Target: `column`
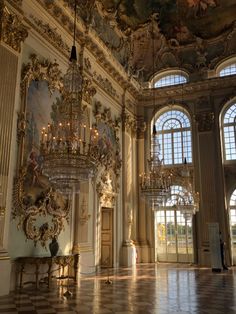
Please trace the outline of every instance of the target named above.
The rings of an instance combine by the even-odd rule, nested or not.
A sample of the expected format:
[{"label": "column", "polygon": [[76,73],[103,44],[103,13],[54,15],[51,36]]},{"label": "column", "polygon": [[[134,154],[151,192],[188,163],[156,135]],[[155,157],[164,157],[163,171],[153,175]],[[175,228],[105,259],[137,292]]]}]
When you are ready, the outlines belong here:
[{"label": "column", "polygon": [[8,244],[8,235],[10,219],[13,174],[12,167],[13,169],[11,152],[14,147],[15,143],[12,142],[12,136],[15,121],[14,120],[14,112],[16,91],[20,91],[17,87],[17,80],[19,76],[18,69],[18,60],[21,48],[21,43],[27,36],[26,28],[22,25],[20,19],[16,14],[12,13],[10,8],[6,8],[4,0],[0,4],[0,19],[1,23],[0,30],[0,67],[1,71],[0,76],[0,271],[1,275],[0,288],[0,296],[9,293],[10,285],[10,259],[7,252]]},{"label": "column", "polygon": [[136,250],[133,242],[131,233],[133,224],[134,206],[134,184],[137,180],[137,174],[134,170],[133,163],[136,158],[135,146],[133,140],[135,136],[136,126],[136,122],[134,118],[123,107],[122,122],[122,159],[123,163],[122,174],[122,190],[123,202],[122,206],[123,210],[123,233],[122,256],[122,265],[128,267],[136,264]]}]

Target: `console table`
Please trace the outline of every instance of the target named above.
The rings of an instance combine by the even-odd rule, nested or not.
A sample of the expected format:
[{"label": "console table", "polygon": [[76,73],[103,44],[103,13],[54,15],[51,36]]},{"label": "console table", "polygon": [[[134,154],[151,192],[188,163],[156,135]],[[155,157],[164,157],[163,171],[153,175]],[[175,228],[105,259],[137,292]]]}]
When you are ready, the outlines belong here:
[{"label": "console table", "polygon": [[[74,270],[73,278],[76,283],[78,270],[79,254],[70,254],[72,255],[56,256],[53,257],[49,256],[36,256],[20,257],[16,259],[16,262],[19,270],[20,280],[20,288],[22,288],[23,282],[23,277],[25,273],[26,275],[25,268],[27,264],[33,266],[35,279],[36,289],[38,289],[39,285],[40,266],[44,265],[48,266],[46,271],[47,277],[47,287],[50,288],[50,284],[52,273],[55,271],[52,269],[54,265],[57,265],[62,272],[62,276],[55,278],[59,279],[63,279],[68,278],[70,269]],[[64,276],[65,267],[67,268],[68,276]]]}]

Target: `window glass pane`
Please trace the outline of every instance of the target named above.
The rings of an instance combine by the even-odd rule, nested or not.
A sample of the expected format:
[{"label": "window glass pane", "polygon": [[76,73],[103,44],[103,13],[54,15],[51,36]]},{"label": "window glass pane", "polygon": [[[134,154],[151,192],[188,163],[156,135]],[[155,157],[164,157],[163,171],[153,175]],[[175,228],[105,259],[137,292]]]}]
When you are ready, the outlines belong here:
[{"label": "window glass pane", "polygon": [[178,164],[182,164],[184,159],[187,158],[187,163],[192,163],[192,141],[191,136],[190,121],[188,117],[185,112],[176,109],[172,109],[165,112],[158,117],[155,123],[159,140],[160,146],[161,155],[165,165]]},{"label": "window glass pane", "polygon": [[236,63],[234,63],[230,65],[221,70],[219,74],[221,77],[225,76],[232,75],[236,74]]},{"label": "window glass pane", "polygon": [[171,74],[163,77],[155,82],[154,86],[155,88],[174,85],[180,84],[187,83],[187,78],[182,75],[175,74]]},{"label": "window glass pane", "polygon": [[224,115],[223,120],[223,129],[224,145],[225,159],[228,160],[235,160],[236,158],[236,136],[235,132],[236,126],[236,104],[234,103],[227,109]]}]

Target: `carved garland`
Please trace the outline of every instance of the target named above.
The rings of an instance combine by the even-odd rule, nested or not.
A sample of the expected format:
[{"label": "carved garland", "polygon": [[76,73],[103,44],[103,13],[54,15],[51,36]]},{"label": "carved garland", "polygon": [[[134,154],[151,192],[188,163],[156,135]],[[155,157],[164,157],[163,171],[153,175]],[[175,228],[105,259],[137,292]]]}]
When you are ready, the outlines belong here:
[{"label": "carved garland", "polygon": [[69,220],[70,201],[61,196],[60,197],[60,202],[57,201],[58,193],[49,186],[43,190],[37,200],[32,202],[26,192],[24,184],[26,178],[27,168],[23,162],[24,144],[24,140],[27,123],[26,117],[28,89],[31,81],[36,80],[36,81],[45,80],[48,82],[48,88],[51,93],[56,90],[61,90],[62,86],[62,82],[61,73],[56,62],[53,63],[47,60],[40,61],[35,55],[31,55],[29,64],[23,65],[21,81],[22,111],[18,116],[18,121],[17,128],[19,149],[17,173],[14,181],[13,196],[13,205],[12,218],[18,220],[18,228],[23,230],[26,236],[26,238],[34,241],[35,246],[39,241],[44,248],[46,244],[46,241],[56,236],[57,237],[64,228],[64,222]]}]

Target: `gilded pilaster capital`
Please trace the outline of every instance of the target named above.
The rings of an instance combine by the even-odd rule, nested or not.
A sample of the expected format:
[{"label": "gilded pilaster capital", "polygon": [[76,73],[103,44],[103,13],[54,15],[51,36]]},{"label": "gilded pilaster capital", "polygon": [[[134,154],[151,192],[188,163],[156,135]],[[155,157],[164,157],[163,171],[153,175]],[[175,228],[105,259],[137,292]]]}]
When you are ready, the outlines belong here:
[{"label": "gilded pilaster capital", "polygon": [[207,132],[212,131],[213,126],[214,122],[214,113],[212,112],[200,112],[195,115],[194,118],[198,126],[198,131],[201,132]]},{"label": "gilded pilaster capital", "polygon": [[22,42],[27,38],[28,34],[27,28],[23,25],[22,20],[19,16],[12,12],[11,12],[9,8],[5,6],[3,2],[1,2],[0,7],[1,24],[0,25],[0,40],[13,49],[17,52],[21,52],[21,42]]},{"label": "gilded pilaster capital", "polygon": [[132,134],[136,134],[137,128],[137,120],[128,113],[127,112],[123,112],[122,114],[122,118],[123,130],[129,132],[134,133]]},{"label": "gilded pilaster capital", "polygon": [[142,119],[144,118],[139,118],[141,117],[137,118],[137,139],[142,139],[144,138],[144,134],[146,130],[146,122]]}]

